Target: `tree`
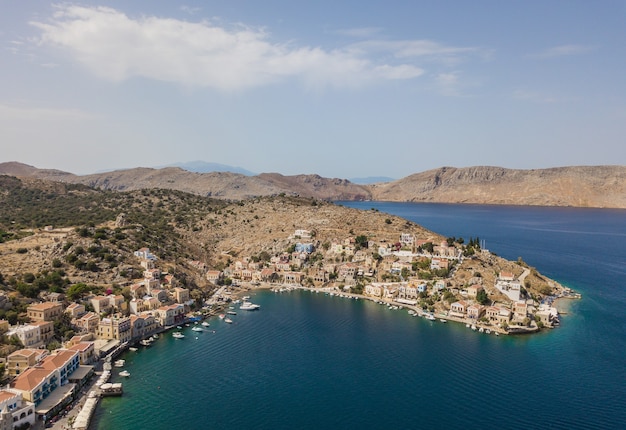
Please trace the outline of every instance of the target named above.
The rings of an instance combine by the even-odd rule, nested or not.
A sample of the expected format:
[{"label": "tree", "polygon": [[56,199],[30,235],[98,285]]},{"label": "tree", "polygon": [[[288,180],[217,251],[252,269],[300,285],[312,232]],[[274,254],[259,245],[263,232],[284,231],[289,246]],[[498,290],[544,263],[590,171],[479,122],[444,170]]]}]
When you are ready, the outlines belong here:
[{"label": "tree", "polygon": [[477,293],[476,298],[476,299],[480,304],[485,305],[489,304],[490,302],[490,300],[486,292],[483,288],[480,288]]},{"label": "tree", "polygon": [[84,295],[90,291],[90,287],[83,283],[78,283],[69,287],[66,293],[67,298],[71,301],[75,301],[82,298]]},{"label": "tree", "polygon": [[360,236],[356,236],[355,241],[359,246],[363,248],[367,248],[368,246],[368,240],[367,236],[363,235],[358,235]]}]

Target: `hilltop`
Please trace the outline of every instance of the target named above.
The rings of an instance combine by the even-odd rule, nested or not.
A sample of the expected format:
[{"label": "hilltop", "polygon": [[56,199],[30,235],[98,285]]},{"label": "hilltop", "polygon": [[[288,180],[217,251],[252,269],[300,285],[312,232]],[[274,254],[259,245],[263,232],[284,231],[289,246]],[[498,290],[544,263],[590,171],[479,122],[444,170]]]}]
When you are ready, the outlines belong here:
[{"label": "hilltop", "polygon": [[579,166],[526,170],[508,169],[500,167],[482,166],[463,168],[445,167],[414,174],[398,180],[371,184],[355,184],[346,179],[326,178],[316,175],[299,175],[287,176],[276,173],[264,173],[252,176],[228,172],[195,173],[176,167],[168,167],[160,169],[138,168],[80,176],[57,170],[41,169],[15,162],[0,163],[0,174],[22,177],[31,177],[69,183],[82,184],[99,189],[122,191],[159,188],[176,190],[226,200],[241,200],[262,196],[273,196],[281,194],[333,201],[348,200],[363,200],[520,205],[620,208],[626,208],[626,166]]}]

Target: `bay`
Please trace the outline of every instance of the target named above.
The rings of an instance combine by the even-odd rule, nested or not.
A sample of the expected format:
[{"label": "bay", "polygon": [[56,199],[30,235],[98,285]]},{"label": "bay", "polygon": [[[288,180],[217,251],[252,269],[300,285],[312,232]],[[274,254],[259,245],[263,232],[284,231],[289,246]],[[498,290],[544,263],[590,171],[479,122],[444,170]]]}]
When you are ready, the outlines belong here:
[{"label": "bay", "polygon": [[560,328],[527,337],[491,336],[475,333],[458,324],[432,322],[365,301],[297,291],[287,293],[257,292],[252,299],[262,307],[258,312],[239,312],[230,326],[217,319],[211,320],[211,332],[195,334],[187,327],[185,340],[164,335],[152,347],[124,354],[131,377],[124,380],[124,397],[103,399],[91,427],[99,429],[248,428],[263,429],[378,428],[544,428],[563,429],[626,428],[626,410],[623,406],[626,376],[626,329],[624,280],[626,276],[626,211],[620,210],[366,202],[344,202],[340,204],[399,215],[446,236],[479,237],[491,251],[514,261],[519,257],[542,273],[584,294],[582,300],[572,301]]}]

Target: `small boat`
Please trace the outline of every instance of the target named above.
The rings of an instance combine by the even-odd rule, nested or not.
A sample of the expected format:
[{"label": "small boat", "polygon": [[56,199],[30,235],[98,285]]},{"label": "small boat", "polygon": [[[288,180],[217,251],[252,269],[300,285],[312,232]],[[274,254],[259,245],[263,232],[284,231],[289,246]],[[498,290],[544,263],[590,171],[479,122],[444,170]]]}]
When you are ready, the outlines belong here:
[{"label": "small boat", "polygon": [[125,363],[125,360],[121,359],[114,361],[114,366],[117,367],[123,367]]},{"label": "small boat", "polygon": [[204,321],[200,324],[203,326],[208,327],[210,326],[210,323],[206,321]]},{"label": "small boat", "polygon": [[440,321],[443,323],[447,323],[447,320],[443,318],[440,318]]},{"label": "small boat", "polygon": [[477,330],[477,327],[474,325],[472,325],[471,328],[473,331]]},{"label": "small boat", "polygon": [[204,331],[201,327],[197,326],[194,326],[191,330],[196,332],[200,332]]},{"label": "small boat", "polygon": [[486,329],[485,332],[487,334],[491,334],[491,330],[490,329]]},{"label": "small boat", "polygon": [[431,321],[435,321],[436,320],[435,316],[431,314],[427,314],[426,317],[427,319]]},{"label": "small boat", "polygon": [[124,370],[120,372],[119,371],[119,376],[125,377],[129,377],[130,376],[130,372],[126,371],[128,370]]},{"label": "small boat", "polygon": [[138,351],[138,348],[134,347],[129,347],[129,350],[134,352]]},{"label": "small boat", "polygon": [[225,319],[224,317],[224,322],[231,324],[233,322],[232,319],[231,319],[227,317]]},{"label": "small boat", "polygon": [[181,330],[182,328],[182,326],[177,326],[177,329]]},{"label": "small boat", "polygon": [[181,339],[185,337],[185,335],[183,333],[179,332],[175,332],[171,335],[175,338]]},{"label": "small boat", "polygon": [[252,303],[248,301],[244,301],[240,306],[239,309],[242,310],[246,310],[251,311],[256,310],[260,308],[260,305]]},{"label": "small boat", "polygon": [[219,314],[219,318],[223,320],[224,319],[226,315],[222,313],[223,314]]},{"label": "small boat", "polygon": [[478,331],[481,333],[483,333],[484,332],[484,328],[482,327],[480,327]]},{"label": "small boat", "polygon": [[144,339],[139,342],[139,343],[144,346],[150,346],[152,343],[152,341],[148,339]]},{"label": "small boat", "polygon": [[231,315],[235,315],[238,314],[234,311],[228,311],[227,314]]}]

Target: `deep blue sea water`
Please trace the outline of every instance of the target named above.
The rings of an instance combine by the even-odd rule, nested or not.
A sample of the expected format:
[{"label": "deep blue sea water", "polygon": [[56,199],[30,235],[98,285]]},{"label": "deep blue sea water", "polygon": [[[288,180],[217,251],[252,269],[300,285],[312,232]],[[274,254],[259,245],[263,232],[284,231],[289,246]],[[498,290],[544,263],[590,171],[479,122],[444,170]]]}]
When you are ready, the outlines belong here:
[{"label": "deep blue sea water", "polygon": [[327,429],[439,428],[454,429],[622,429],[626,427],[626,210],[611,210],[365,202],[343,202],[348,206],[397,214],[444,235],[485,240],[487,249],[513,261],[520,257],[542,273],[584,294],[582,300],[572,301],[560,328],[532,336],[518,337],[481,335],[456,324],[432,322],[370,303],[306,292],[275,293],[259,291],[252,299],[263,307],[257,312],[239,312],[231,326],[217,319],[210,320],[213,331],[197,334],[186,328],[186,339],[177,340],[166,334],[150,348],[124,354],[131,377],[124,381],[124,397],[103,399],[92,427],[99,429]]}]

